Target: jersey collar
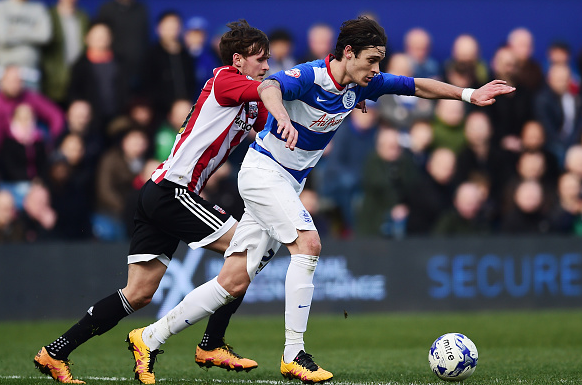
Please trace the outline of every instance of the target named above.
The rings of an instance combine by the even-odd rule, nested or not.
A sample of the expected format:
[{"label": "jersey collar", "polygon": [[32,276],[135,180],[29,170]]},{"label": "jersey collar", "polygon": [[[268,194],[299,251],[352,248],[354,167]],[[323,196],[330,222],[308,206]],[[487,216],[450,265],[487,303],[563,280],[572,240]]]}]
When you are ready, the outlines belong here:
[{"label": "jersey collar", "polygon": [[343,86],[336,81],[331,72],[330,62],[335,59],[335,56],[331,54],[329,54],[325,59],[326,69],[327,67],[327,72],[329,76],[332,80],[336,88],[340,91],[341,91],[346,87],[344,86]]}]

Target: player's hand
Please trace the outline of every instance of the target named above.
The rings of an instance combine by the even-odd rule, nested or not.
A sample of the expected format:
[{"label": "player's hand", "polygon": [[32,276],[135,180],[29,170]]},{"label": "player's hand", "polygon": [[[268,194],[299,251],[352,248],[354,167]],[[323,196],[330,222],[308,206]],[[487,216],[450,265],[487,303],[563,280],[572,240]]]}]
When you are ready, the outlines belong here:
[{"label": "player's hand", "polygon": [[506,83],[506,81],[500,80],[494,80],[490,82],[475,90],[471,96],[471,103],[480,106],[487,106],[496,102],[495,97],[497,96],[511,93],[515,91],[515,87],[509,86]]},{"label": "player's hand", "polygon": [[364,99],[356,104],[355,108],[360,109],[362,113],[367,113],[367,109],[366,102]]},{"label": "player's hand", "polygon": [[286,140],[286,147],[293,151],[297,142],[298,138],[298,132],[292,124],[290,120],[278,120],[278,126],[277,133],[280,134],[282,138]]}]

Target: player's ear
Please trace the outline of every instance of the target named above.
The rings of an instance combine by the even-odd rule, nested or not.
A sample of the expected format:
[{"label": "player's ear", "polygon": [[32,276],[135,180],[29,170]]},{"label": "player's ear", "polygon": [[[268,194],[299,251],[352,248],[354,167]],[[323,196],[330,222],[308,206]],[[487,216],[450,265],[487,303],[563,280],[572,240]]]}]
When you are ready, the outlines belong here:
[{"label": "player's ear", "polygon": [[350,45],[346,45],[344,49],[344,55],[346,58],[347,59],[351,59],[354,55],[352,47]]},{"label": "player's ear", "polygon": [[233,56],[233,66],[235,67],[239,67],[241,63],[241,59],[243,57],[238,53],[234,53]]}]

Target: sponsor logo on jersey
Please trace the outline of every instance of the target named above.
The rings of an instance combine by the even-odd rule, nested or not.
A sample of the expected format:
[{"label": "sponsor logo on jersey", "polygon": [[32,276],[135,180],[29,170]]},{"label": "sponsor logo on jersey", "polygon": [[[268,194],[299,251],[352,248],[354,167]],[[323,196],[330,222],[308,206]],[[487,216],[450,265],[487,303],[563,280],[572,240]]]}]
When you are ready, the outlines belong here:
[{"label": "sponsor logo on jersey", "polygon": [[301,75],[301,73],[299,69],[295,68],[285,71],[286,76],[287,75],[295,78],[299,78]]},{"label": "sponsor logo on jersey", "polygon": [[325,128],[337,126],[342,123],[344,119],[344,115],[337,115],[330,117],[328,117],[328,115],[324,113],[324,114],[317,119],[318,120],[313,120],[309,128],[315,127],[322,128],[326,129]]},{"label": "sponsor logo on jersey", "polygon": [[356,95],[354,91],[348,90],[344,95],[342,99],[343,104],[345,108],[350,109],[354,107],[356,100]]},{"label": "sponsor logo on jersey", "polygon": [[310,214],[306,211],[308,210],[302,210],[299,215],[305,223],[312,223],[313,221]]},{"label": "sponsor logo on jersey", "polygon": [[226,215],[226,211],[221,208],[220,206],[216,205],[214,205],[213,208],[220,213],[224,215],[225,213]]},{"label": "sponsor logo on jersey", "polygon": [[251,119],[256,119],[258,115],[258,106],[257,102],[250,102],[248,107],[248,118]]},{"label": "sponsor logo on jersey", "polygon": [[237,125],[243,130],[249,133],[252,128],[252,124],[246,122],[239,116],[237,116],[234,121],[236,125]]}]

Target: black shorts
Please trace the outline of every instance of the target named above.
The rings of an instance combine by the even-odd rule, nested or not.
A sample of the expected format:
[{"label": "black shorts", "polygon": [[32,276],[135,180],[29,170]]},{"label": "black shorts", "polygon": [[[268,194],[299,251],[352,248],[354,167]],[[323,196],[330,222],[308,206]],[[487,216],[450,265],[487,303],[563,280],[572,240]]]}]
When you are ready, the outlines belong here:
[{"label": "black shorts", "polygon": [[135,229],[131,239],[128,262],[132,263],[151,260],[158,257],[163,263],[168,264],[181,239],[192,248],[203,247],[217,240],[237,222],[231,216],[218,206],[206,201],[183,186],[164,180],[159,185],[150,180],[142,188],[139,195],[137,209],[134,219]]}]

